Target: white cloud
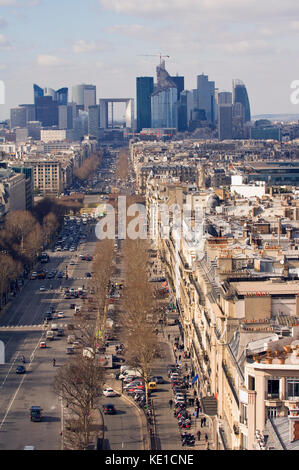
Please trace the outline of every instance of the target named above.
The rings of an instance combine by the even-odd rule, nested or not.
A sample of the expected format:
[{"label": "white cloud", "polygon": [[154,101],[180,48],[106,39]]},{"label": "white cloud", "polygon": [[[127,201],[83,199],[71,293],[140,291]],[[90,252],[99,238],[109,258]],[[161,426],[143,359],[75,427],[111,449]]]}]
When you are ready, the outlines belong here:
[{"label": "white cloud", "polygon": [[0,17],[0,28],[3,28],[7,26],[7,21],[2,17]]},{"label": "white cloud", "polygon": [[15,0],[0,0],[0,6],[13,6],[17,4],[17,1]]},{"label": "white cloud", "polygon": [[37,61],[38,65],[43,66],[52,67],[59,66],[62,64],[62,60],[56,56],[53,55],[41,54],[39,56],[38,54]]},{"label": "white cloud", "polygon": [[73,51],[76,53],[85,53],[92,52],[103,51],[107,45],[106,43],[99,43],[95,41],[91,41],[79,40],[73,45]]},{"label": "white cloud", "polygon": [[[184,14],[183,21],[194,16],[201,19],[206,22],[207,18],[216,20],[220,18],[225,18],[229,19],[233,22],[239,19],[249,20],[249,18],[254,18],[262,20],[275,16],[293,18],[298,12],[298,1],[296,0],[266,0],[261,1],[259,0],[200,0],[152,0],[147,2],[143,2],[139,0],[99,0],[102,7],[108,10],[112,10],[118,13],[146,16],[153,16],[159,19],[164,19],[158,16],[163,13],[167,13],[167,18],[171,17],[175,17],[179,14]],[[181,22],[182,18],[180,15],[179,19]]]},{"label": "white cloud", "polygon": [[11,50],[12,48],[12,46],[9,40],[2,34],[0,34],[0,50],[3,51]]}]

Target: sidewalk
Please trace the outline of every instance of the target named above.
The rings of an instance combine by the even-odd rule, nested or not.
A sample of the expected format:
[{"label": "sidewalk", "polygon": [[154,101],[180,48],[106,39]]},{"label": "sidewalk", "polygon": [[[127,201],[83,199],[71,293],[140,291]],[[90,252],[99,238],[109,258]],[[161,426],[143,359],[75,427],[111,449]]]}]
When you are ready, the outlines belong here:
[{"label": "sidewalk", "polygon": [[[153,394],[156,416],[158,438],[160,443],[161,450],[193,449],[200,450],[206,450],[207,445],[204,435],[208,435],[209,448],[213,450],[211,419],[200,412],[197,418],[193,415],[196,406],[187,406],[187,410],[191,415],[191,429],[178,429],[177,420],[173,414],[173,409],[169,409],[169,399],[173,399],[173,394],[168,376],[167,365],[176,363],[175,358],[174,346],[175,338],[180,336],[180,332],[178,326],[167,326],[164,330],[164,334],[160,331],[158,336],[164,357],[155,363],[153,371],[153,375],[161,375],[169,383],[162,386],[160,390]],[[182,447],[180,433],[185,431],[194,435],[196,440],[195,446],[186,446]],[[190,359],[184,358],[183,350],[176,353],[177,357],[181,354],[181,362],[183,374],[191,376],[191,363]],[[191,386],[187,392],[192,398],[195,387]],[[201,418],[206,417],[206,426],[201,425]],[[198,430],[202,433],[198,442],[197,434]],[[170,339],[168,342],[168,334]]]}]

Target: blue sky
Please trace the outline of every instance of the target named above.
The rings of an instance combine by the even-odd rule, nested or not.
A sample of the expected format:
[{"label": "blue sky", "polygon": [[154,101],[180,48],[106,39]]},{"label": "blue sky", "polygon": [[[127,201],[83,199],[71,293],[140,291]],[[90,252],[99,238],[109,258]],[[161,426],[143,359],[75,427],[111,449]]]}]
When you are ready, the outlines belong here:
[{"label": "blue sky", "polygon": [[240,78],[247,86],[253,114],[272,113],[299,113],[299,107],[290,103],[291,81],[299,79],[297,44],[299,37],[299,0],[184,0],[152,0],[148,2],[135,0],[0,0],[0,79],[4,81],[6,88],[6,105],[0,105],[0,119],[9,117],[9,109],[17,104],[33,102],[31,84],[36,83],[43,87],[57,88],[85,82],[97,85],[97,97],[135,97],[136,76],[146,75],[154,76],[158,57],[149,57],[141,55],[162,53],[171,56],[165,63],[169,73],[185,75],[185,89],[195,88],[197,75],[203,72],[209,76],[220,90],[231,90],[232,78]]}]

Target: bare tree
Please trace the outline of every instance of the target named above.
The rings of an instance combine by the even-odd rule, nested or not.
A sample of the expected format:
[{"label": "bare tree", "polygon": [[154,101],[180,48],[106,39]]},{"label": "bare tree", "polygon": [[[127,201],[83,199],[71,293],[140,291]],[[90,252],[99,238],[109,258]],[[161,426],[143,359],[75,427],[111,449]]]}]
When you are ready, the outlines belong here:
[{"label": "bare tree", "polygon": [[105,333],[106,325],[109,291],[110,282],[113,271],[113,240],[106,239],[98,242],[92,266],[92,279],[89,281],[93,291],[92,297],[97,311],[97,319],[96,323],[99,334],[98,337],[99,342],[102,343],[105,337]]},{"label": "bare tree", "polygon": [[21,262],[14,261],[12,257],[6,254],[0,253],[0,309],[2,306],[3,297],[7,295],[7,291],[9,287],[11,281],[15,280],[21,272]]},{"label": "bare tree", "polygon": [[96,358],[92,358],[81,355],[58,369],[54,382],[54,392],[65,401],[68,408],[74,416],[74,431],[73,438],[77,446],[77,450],[87,449],[90,441],[91,412],[95,405],[95,400],[100,394],[102,390],[104,379],[104,372],[103,368],[99,366]]},{"label": "bare tree", "polygon": [[148,401],[148,385],[154,360],[157,356],[159,352],[157,335],[155,331],[158,319],[158,308],[154,290],[148,279],[148,265],[149,261],[148,250],[148,243],[142,239],[132,240],[126,239],[124,245],[124,260],[126,268],[126,283],[123,294],[124,298],[124,308],[121,321],[122,325],[126,326],[125,347],[125,356],[128,363],[133,367],[139,371],[145,383],[146,395],[146,401]]}]

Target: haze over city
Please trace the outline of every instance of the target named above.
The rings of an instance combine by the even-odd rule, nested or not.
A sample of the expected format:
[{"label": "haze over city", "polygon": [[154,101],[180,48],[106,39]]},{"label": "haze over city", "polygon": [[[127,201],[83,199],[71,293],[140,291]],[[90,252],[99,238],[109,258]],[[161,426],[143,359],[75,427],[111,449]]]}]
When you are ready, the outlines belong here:
[{"label": "haze over city", "polygon": [[196,75],[206,73],[220,90],[231,90],[232,78],[241,78],[246,84],[251,100],[252,115],[285,113],[296,114],[299,107],[290,103],[290,83],[298,78],[297,59],[297,47],[299,31],[298,12],[298,1],[292,0],[283,2],[270,0],[212,0],[200,2],[196,0],[154,0],[145,4],[136,0],[89,0],[85,1],[29,0],[0,0],[0,77],[6,84],[6,104],[0,106],[0,119],[9,118],[9,109],[20,103],[32,103],[32,82],[39,83],[45,87],[50,85],[55,89],[77,83],[92,83],[97,85],[97,98],[129,96],[135,98],[135,77],[153,75],[159,57],[143,57],[160,53],[171,56],[165,62],[170,75],[184,75],[186,90],[196,87]]}]

